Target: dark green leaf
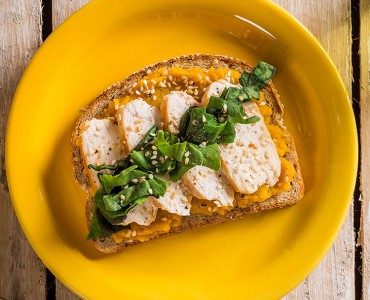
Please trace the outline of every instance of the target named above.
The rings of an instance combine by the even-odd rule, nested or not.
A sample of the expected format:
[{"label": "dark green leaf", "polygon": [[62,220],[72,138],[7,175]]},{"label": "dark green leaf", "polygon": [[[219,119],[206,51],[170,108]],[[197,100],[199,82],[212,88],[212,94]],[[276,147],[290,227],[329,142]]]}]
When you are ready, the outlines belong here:
[{"label": "dark green leaf", "polygon": [[138,144],[138,145],[133,149],[137,151],[142,150],[143,147],[147,144],[153,141],[156,135],[156,133],[158,128],[156,126],[152,126],[154,127],[151,127],[145,136]]}]

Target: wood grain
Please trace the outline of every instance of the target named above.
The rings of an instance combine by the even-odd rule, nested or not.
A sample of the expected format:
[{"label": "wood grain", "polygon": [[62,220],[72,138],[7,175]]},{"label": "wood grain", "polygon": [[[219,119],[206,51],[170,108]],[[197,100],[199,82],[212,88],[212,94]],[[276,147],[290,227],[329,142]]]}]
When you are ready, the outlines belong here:
[{"label": "wood grain", "polygon": [[[287,10],[309,29],[316,37],[328,53],[334,62],[345,83],[348,90],[351,96],[352,69],[351,68],[351,20],[350,1],[346,0],[326,1],[319,1],[303,0],[299,1],[281,0],[273,0],[278,4]],[[355,299],[354,272],[355,265],[354,258],[354,254],[355,250],[354,243],[355,238],[353,230],[353,208],[351,207],[343,227],[335,242],[326,256],[312,273],[295,289],[282,299],[284,300],[301,299]]]},{"label": "wood grain", "polygon": [[11,1],[0,1],[0,128],[0,204],[0,298],[7,299],[46,299],[45,268],[32,249],[24,235],[21,229],[12,207],[6,177],[4,148],[7,119],[15,89],[26,66],[35,52],[41,44],[41,16],[42,12],[41,1],[37,0],[28,1],[15,0]]},{"label": "wood grain", "polygon": [[360,186],[362,197],[362,207],[361,226],[359,243],[362,247],[363,252],[362,253],[363,264],[362,268],[363,282],[363,299],[370,299],[370,208],[369,204],[370,198],[370,118],[370,34],[370,1],[366,0],[360,0],[360,13],[361,17],[360,30],[360,66],[361,70],[360,79],[360,92],[361,130],[360,137],[361,145]]}]

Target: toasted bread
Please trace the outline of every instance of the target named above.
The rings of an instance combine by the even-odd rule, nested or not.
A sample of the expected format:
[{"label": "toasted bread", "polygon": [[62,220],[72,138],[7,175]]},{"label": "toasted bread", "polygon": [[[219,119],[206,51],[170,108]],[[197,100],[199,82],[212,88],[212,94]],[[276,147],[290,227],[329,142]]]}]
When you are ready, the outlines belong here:
[{"label": "toasted bread", "polygon": [[[98,96],[91,104],[84,108],[77,122],[72,137],[72,159],[75,179],[84,189],[88,191],[90,187],[89,179],[85,172],[80,150],[79,141],[82,131],[82,126],[85,121],[102,116],[106,107],[116,98],[124,96],[129,94],[129,89],[133,87],[134,83],[146,76],[148,72],[154,71],[164,67],[169,68],[179,66],[183,68],[198,67],[203,69],[216,68],[227,68],[236,70],[241,73],[245,71],[252,71],[253,67],[240,60],[229,57],[218,55],[204,55],[198,54],[178,57],[146,67],[134,73],[122,81],[115,84],[110,87]],[[247,214],[260,212],[266,210],[283,207],[295,204],[303,197],[304,191],[304,185],[295,145],[293,139],[289,134],[283,124],[283,107],[278,93],[271,81],[263,90],[265,102],[272,110],[271,124],[279,127],[286,135],[290,137],[289,150],[283,157],[289,161],[294,165],[295,173],[290,190],[271,197],[265,201],[254,203],[246,208],[236,207],[222,215],[217,214],[207,215],[196,214],[184,217],[181,225],[176,227],[172,227],[169,232],[157,235],[154,239],[179,233],[195,228],[199,228],[209,225],[222,223],[233,219],[242,217]],[[131,246],[143,243],[138,241],[116,243],[112,237],[94,239],[96,247],[101,251],[107,253],[113,253],[124,249]],[[93,195],[89,195],[86,206],[86,215],[89,227],[93,216],[94,200]]]}]

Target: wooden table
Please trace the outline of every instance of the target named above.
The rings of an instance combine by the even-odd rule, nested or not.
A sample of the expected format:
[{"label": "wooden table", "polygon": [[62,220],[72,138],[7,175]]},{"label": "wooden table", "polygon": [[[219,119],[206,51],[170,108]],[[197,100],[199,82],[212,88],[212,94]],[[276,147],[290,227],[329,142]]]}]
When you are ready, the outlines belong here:
[{"label": "wooden table", "polygon": [[[312,273],[295,289],[282,299],[361,299],[370,299],[370,212],[369,208],[370,192],[370,86],[369,69],[370,47],[370,0],[303,0],[299,1],[285,0],[274,1],[290,12],[308,28],[320,41],[335,63],[345,83],[352,98],[361,140],[361,155],[359,179],[356,188],[352,205],[342,230],[327,255]],[[88,0],[2,0],[0,4],[0,150],[1,157],[0,164],[1,175],[0,180],[0,299],[79,299],[49,272],[31,248],[20,227],[12,207],[6,179],[4,148],[7,119],[15,89],[26,66],[47,35],[76,10],[88,2]]]}]

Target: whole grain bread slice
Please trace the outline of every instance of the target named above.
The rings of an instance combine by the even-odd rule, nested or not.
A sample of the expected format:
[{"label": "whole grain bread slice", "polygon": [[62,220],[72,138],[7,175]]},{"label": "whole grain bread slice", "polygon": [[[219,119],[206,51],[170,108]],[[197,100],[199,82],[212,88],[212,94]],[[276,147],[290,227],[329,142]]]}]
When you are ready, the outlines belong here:
[{"label": "whole grain bread slice", "polygon": [[[91,187],[87,176],[84,170],[84,166],[81,155],[79,143],[83,123],[87,120],[94,118],[99,118],[103,113],[108,104],[116,98],[129,94],[129,89],[139,80],[147,74],[148,70],[154,71],[160,68],[165,67],[170,68],[175,66],[179,66],[183,68],[198,67],[205,69],[213,67],[234,69],[242,73],[245,71],[252,71],[253,67],[242,61],[237,59],[220,55],[195,54],[183,56],[164,61],[158,63],[144,68],[134,73],[122,81],[113,85],[103,92],[89,105],[83,109],[79,118],[72,136],[72,159],[75,179],[86,191]],[[273,112],[271,120],[271,124],[275,125],[280,127],[286,135],[290,137],[290,150],[284,157],[294,165],[296,172],[289,191],[273,196],[265,201],[257,203],[245,208],[236,207],[222,216],[217,214],[209,215],[192,215],[184,217],[181,225],[177,227],[173,227],[168,233],[161,234],[154,238],[155,239],[186,231],[194,228],[198,228],[213,224],[219,224],[248,214],[276,208],[280,208],[295,204],[303,197],[304,191],[304,185],[300,166],[294,141],[283,124],[283,106],[280,100],[280,97],[272,82],[264,88],[264,101],[272,108]],[[143,242],[135,241],[130,243],[122,242],[118,244],[111,238],[97,238],[94,241],[97,248],[101,251],[107,253],[112,253],[120,251],[134,245],[140,244]],[[89,195],[86,205],[86,215],[89,229],[93,213],[94,203],[94,197]]]}]

